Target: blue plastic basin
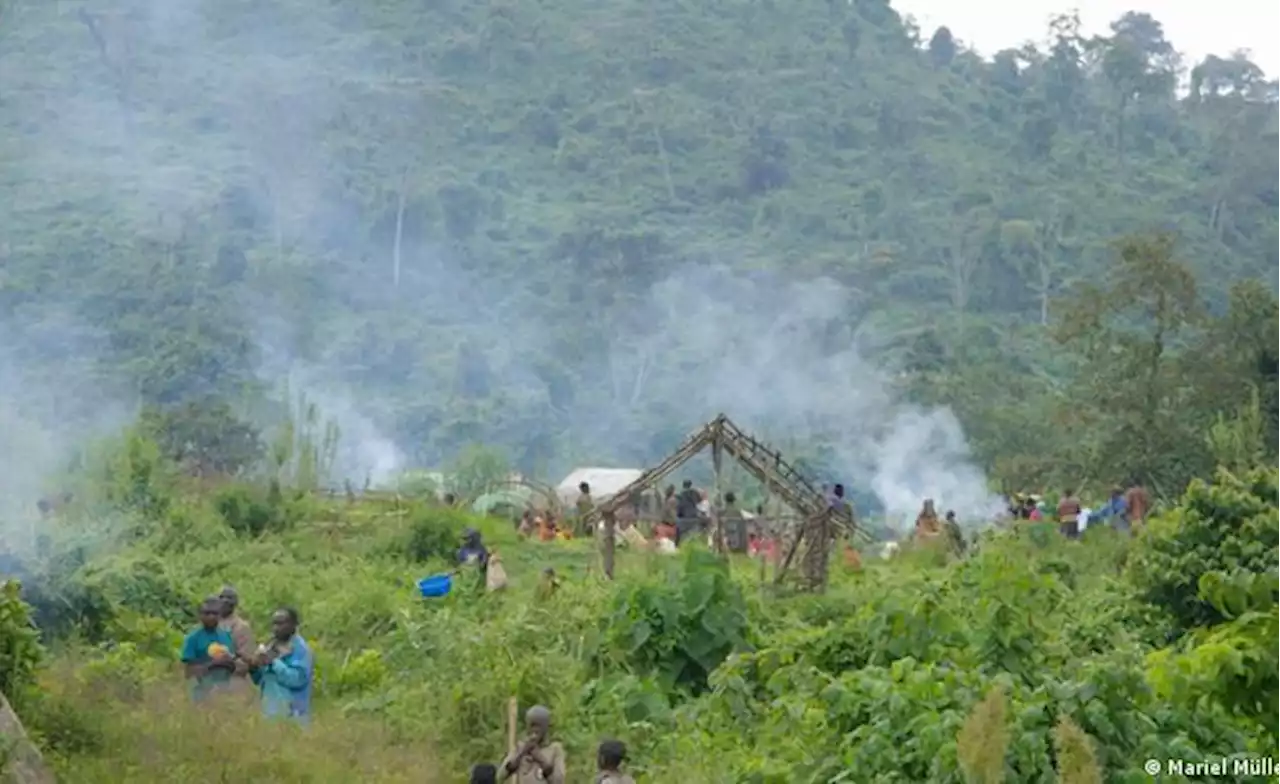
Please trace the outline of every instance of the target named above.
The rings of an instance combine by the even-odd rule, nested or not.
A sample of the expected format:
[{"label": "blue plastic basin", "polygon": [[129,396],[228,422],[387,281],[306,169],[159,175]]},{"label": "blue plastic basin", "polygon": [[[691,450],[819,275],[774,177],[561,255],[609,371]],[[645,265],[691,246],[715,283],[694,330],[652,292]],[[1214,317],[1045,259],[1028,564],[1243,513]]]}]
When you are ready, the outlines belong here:
[{"label": "blue plastic basin", "polygon": [[423,598],[436,598],[448,595],[451,589],[452,580],[452,576],[448,573],[429,576],[418,581],[418,587]]}]

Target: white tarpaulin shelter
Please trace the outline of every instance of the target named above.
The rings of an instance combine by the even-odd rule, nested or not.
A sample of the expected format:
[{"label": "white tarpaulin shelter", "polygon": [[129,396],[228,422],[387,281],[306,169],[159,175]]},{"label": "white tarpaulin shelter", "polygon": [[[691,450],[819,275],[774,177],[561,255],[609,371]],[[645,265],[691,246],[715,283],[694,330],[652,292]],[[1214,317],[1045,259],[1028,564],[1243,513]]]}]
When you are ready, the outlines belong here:
[{"label": "white tarpaulin shelter", "polygon": [[579,495],[578,485],[583,482],[588,483],[593,501],[597,503],[607,500],[640,477],[644,471],[637,469],[624,469],[591,467],[576,469],[563,479],[556,489],[558,500],[567,507],[573,507]]}]

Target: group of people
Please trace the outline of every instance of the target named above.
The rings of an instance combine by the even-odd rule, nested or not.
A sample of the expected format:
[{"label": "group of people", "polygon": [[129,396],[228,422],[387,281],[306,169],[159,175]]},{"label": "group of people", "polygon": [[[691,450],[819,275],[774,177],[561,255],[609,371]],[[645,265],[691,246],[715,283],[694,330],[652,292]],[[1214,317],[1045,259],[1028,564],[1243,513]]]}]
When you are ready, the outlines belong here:
[{"label": "group of people", "polygon": [[[543,706],[535,706],[526,713],[526,738],[498,765],[483,763],[472,766],[470,777],[471,784],[495,784],[515,778],[516,784],[564,784],[566,773],[566,757],[563,745],[551,739],[551,711]],[[620,741],[611,739],[600,743],[597,753],[597,773],[594,780],[595,784],[635,784],[634,779],[621,770],[626,760],[626,745]]]},{"label": "group of people", "polygon": [[[685,479],[678,492],[674,484],[666,486],[660,497],[635,492],[615,512],[616,531],[621,544],[655,549],[660,552],[672,553],[691,536],[707,537],[711,535],[711,502],[707,491],[695,487],[692,481]],[[733,490],[724,493],[717,511],[724,535],[726,550],[777,561],[781,551],[778,533],[772,529],[765,517],[763,504],[757,506],[754,514],[743,511]],[[550,541],[592,536],[597,532],[585,524],[596,505],[590,485],[582,481],[572,514],[559,521],[552,510],[525,509],[514,523],[521,537]],[[848,507],[844,485],[822,485],[823,495],[828,505]]]},{"label": "group of people", "polygon": [[185,636],[181,652],[186,678],[191,681],[193,698],[200,703],[222,693],[257,696],[266,717],[286,717],[303,724],[309,720],[314,666],[314,659],[306,642],[298,632],[299,614],[294,608],[284,607],[276,610],[272,617],[272,636],[266,643],[256,644],[250,624],[238,614],[238,594],[232,587],[225,587],[218,595],[207,597],[199,608],[200,626]]},{"label": "group of people", "polygon": [[[1084,507],[1074,488],[1067,488],[1062,494],[1056,507],[1056,521],[1061,534],[1070,539],[1077,539],[1090,523],[1106,522],[1117,531],[1128,534],[1135,524],[1142,525],[1151,509],[1151,497],[1141,482],[1134,480],[1123,486],[1114,486],[1106,503],[1098,509],[1091,510]],[[1011,499],[1009,514],[1015,521],[1042,522],[1045,518],[1045,505],[1041,496],[1034,494],[1017,494]]]}]

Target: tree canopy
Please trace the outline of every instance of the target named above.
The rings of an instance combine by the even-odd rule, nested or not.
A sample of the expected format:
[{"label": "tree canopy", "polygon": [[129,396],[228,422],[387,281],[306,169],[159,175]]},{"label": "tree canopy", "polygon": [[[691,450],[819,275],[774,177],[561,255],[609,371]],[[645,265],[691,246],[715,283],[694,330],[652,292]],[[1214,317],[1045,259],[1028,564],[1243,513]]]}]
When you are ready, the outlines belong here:
[{"label": "tree canopy", "polygon": [[104,398],[171,408],[214,398],[244,402],[298,367],[417,463],[441,463],[470,443],[501,444],[524,469],[563,465],[584,454],[636,462],[652,459],[722,404],[753,426],[788,434],[853,439],[848,418],[877,420],[876,397],[952,408],[981,467],[1008,483],[1112,482],[1136,472],[1172,494],[1211,466],[1229,435],[1207,444],[1202,428],[1256,418],[1270,428],[1259,449],[1276,449],[1277,86],[1242,54],[1185,63],[1150,14],[1125,13],[1104,36],[1086,37],[1071,14],[1053,20],[1046,43],[978,57],[944,28],[924,32],[882,0],[705,3],[561,0],[546,2],[215,3],[126,0],[107,8],[16,0],[0,7],[0,327],[22,389],[66,397],[61,415],[91,415]]}]

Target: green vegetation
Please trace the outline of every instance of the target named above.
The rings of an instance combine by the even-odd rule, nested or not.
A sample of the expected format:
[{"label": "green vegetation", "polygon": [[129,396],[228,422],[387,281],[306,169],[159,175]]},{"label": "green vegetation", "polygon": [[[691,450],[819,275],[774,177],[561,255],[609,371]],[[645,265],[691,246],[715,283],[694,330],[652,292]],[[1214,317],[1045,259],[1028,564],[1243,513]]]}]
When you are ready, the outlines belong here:
[{"label": "green vegetation", "polygon": [[[27,596],[47,632],[38,670],[23,605],[7,593],[5,681],[29,729],[67,782],[162,781],[220,770],[223,777],[277,780],[454,781],[473,762],[498,759],[505,746],[506,699],[551,706],[577,781],[589,774],[595,742],[620,735],[633,749],[633,768],[649,781],[1142,781],[1145,758],[1267,754],[1277,746],[1277,473],[1270,469],[1193,485],[1179,504],[1157,517],[1131,542],[1105,527],[1088,531],[1082,542],[1037,543],[1021,532],[988,533],[965,560],[916,551],[837,574],[828,595],[786,595],[760,585],[756,566],[745,559],[727,563],[695,547],[677,557],[623,551],[615,584],[601,580],[591,544],[518,542],[509,520],[479,520],[423,502],[332,499],[290,489],[260,502],[281,525],[252,531],[239,525],[224,499],[253,489],[233,485],[209,494],[157,481],[143,497],[165,503],[115,510],[131,522],[97,544],[99,553],[77,568],[60,567],[82,537],[83,523],[70,513],[59,520],[44,556],[27,563]],[[176,659],[181,632],[193,625],[196,603],[226,580],[237,586],[259,636],[276,605],[297,605],[318,658],[316,726],[306,733],[261,725],[249,704],[202,715],[188,704]],[[443,569],[466,525],[478,525],[502,555],[513,584],[501,594],[477,594],[465,578],[447,599],[418,598],[413,580]],[[550,596],[539,590],[539,574],[554,564],[564,584]],[[102,515],[113,491],[85,503]]]},{"label": "green vegetation", "polygon": [[[1083,38],[1070,16],[1052,22],[1048,48],[1007,50],[984,62],[941,29],[921,32],[881,0],[699,3],[563,0],[549,4],[429,2],[247,4],[124,0],[108,11],[88,5],[9,0],[0,47],[5,119],[0,132],[0,321],[21,377],[6,386],[49,422],[100,413],[103,399],[171,405],[217,396],[271,420],[261,394],[290,364],[330,398],[327,415],[352,407],[417,465],[437,466],[474,442],[502,447],[524,471],[551,476],[583,459],[646,464],[722,407],[745,425],[799,449],[832,472],[853,472],[857,460],[822,447],[837,435],[857,454],[874,439],[851,425],[890,417],[861,410],[869,368],[841,351],[893,369],[902,398],[955,411],[980,466],[1010,487],[1113,482],[1134,471],[1168,497],[1213,466],[1204,425],[1237,417],[1256,386],[1269,436],[1275,436],[1276,88],[1244,57],[1182,63],[1155,19],[1129,13],[1105,37]],[[1067,314],[1106,328],[1063,346],[1048,327]],[[1120,251],[1131,271],[1117,271],[1116,238],[1171,230],[1178,244],[1130,244]],[[773,332],[774,317],[818,318],[819,327]],[[1084,281],[1102,288],[1094,297],[1058,300]],[[765,401],[738,391],[774,379]],[[1190,94],[1175,93],[1179,69],[1189,69]],[[821,278],[837,289],[840,304],[814,285]]]},{"label": "green vegetation", "polygon": [[[1152,17],[1127,13],[1106,36],[1085,40],[1070,16],[1053,21],[1049,44],[977,58],[943,29],[921,32],[881,0],[461,2],[277,3],[0,0],[0,514],[4,572],[23,581],[0,594],[0,686],[64,781],[456,781],[469,764],[502,756],[507,699],[550,705],[576,781],[585,779],[599,739],[623,737],[643,782],[1147,782],[1142,760],[1274,754],[1280,742],[1277,669],[1277,87],[1242,56],[1194,63],[1181,95],[1177,52]],[[1131,542],[1095,526],[1080,543],[988,532],[963,560],[926,547],[837,574],[826,596],[791,595],[760,586],[757,565],[688,548],[677,558],[624,551],[613,584],[602,581],[591,543],[519,543],[508,520],[478,519],[433,501],[446,490],[471,499],[512,467],[545,479],[582,462],[647,464],[720,409],[773,441],[806,470],[846,481],[863,516],[901,512],[923,496],[1008,490],[1079,491],[1089,501],[1130,477],[1150,487],[1158,512]],[[319,662],[316,724],[306,732],[261,722],[250,704],[206,715],[189,706],[175,658],[199,599],[229,581],[260,637],[273,607],[295,604]],[[513,585],[503,593],[422,600],[413,581],[444,566],[468,525],[500,550]],[[404,469],[401,500],[357,496],[362,485]],[[538,580],[547,565],[564,579],[551,595]]]}]

